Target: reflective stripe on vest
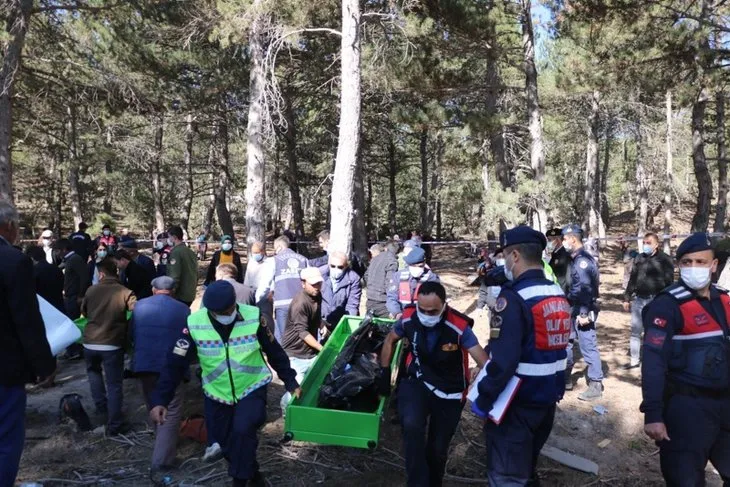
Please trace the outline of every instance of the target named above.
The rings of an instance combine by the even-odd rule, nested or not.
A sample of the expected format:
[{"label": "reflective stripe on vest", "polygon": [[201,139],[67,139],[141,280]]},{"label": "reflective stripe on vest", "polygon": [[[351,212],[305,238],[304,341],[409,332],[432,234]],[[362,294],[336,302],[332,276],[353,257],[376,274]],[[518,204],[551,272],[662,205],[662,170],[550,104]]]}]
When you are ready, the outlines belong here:
[{"label": "reflective stripe on vest", "polygon": [[515,373],[528,376],[547,376],[552,375],[560,371],[565,371],[567,367],[567,358],[551,363],[540,364],[528,363],[519,363]]},{"label": "reflective stripe on vest", "polygon": [[211,323],[207,309],[203,308],[188,317],[188,328],[191,337],[196,345],[202,371],[203,390],[205,395],[211,399],[224,404],[232,405],[257,389],[271,382],[272,374],[262,355],[257,337],[257,332],[259,325],[259,311],[256,307],[239,304],[238,310],[243,319],[234,323],[228,342],[224,342]]},{"label": "reflective stripe on vest", "polygon": [[[558,352],[566,349],[569,342],[571,327],[571,308],[560,286],[556,284],[538,284],[516,291],[521,298],[526,302],[531,299],[542,298],[531,307],[534,335],[534,349],[537,354],[543,353]],[[517,375],[537,377],[549,376],[567,370],[567,357],[550,362],[542,363],[520,362],[516,370]]]}]

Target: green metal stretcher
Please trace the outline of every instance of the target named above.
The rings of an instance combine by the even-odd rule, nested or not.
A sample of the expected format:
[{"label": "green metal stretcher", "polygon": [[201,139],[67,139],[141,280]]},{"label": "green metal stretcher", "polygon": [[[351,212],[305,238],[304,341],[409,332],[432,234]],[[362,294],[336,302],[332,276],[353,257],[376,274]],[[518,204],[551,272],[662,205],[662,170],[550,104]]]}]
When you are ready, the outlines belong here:
[{"label": "green metal stretcher", "polygon": [[[388,398],[381,398],[376,410],[372,413],[327,409],[318,407],[319,392],[323,382],[348,338],[361,324],[363,317],[344,316],[335,329],[301,384],[303,394],[301,398],[294,398],[287,407],[285,423],[285,440],[291,440],[329,445],[373,449],[377,446],[383,414],[386,409]],[[393,385],[397,372],[401,350],[400,341],[395,349],[391,365],[391,383]],[[374,319],[376,323],[392,324],[393,320]]]}]

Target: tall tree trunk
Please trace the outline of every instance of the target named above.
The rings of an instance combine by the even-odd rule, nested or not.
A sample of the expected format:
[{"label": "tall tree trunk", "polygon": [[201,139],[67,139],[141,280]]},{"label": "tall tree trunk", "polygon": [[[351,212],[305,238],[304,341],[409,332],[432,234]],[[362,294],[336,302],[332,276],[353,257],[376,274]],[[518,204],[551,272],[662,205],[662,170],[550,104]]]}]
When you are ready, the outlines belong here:
[{"label": "tall tree trunk", "polygon": [[62,229],[62,216],[63,188],[61,167],[64,158],[63,151],[59,146],[52,149],[52,157],[50,171],[49,175],[52,183],[51,198],[51,227],[56,235],[61,235]]},{"label": "tall tree trunk", "polygon": [[638,116],[636,123],[636,173],[637,195],[638,195],[636,212],[637,218],[637,226],[638,238],[642,239],[647,230],[648,208],[648,176],[646,170],[644,154],[642,124],[640,116]]},{"label": "tall tree trunk", "polygon": [[[665,235],[669,235],[671,231],[672,217],[672,192],[674,191],[673,178],[673,132],[672,128],[673,122],[672,95],[671,90],[667,90],[666,95],[666,165],[665,179],[664,204],[665,213],[663,230]],[[670,238],[664,238],[664,252],[670,254]]]},{"label": "tall tree trunk", "polygon": [[440,167],[442,166],[442,162],[444,149],[444,143],[442,134],[438,133],[436,141],[436,148],[431,163],[430,198],[428,209],[428,213],[427,226],[423,229],[424,235],[431,235],[433,231],[435,223],[438,197],[440,182]]},{"label": "tall tree trunk", "polygon": [[727,210],[728,179],[727,162],[727,154],[725,142],[724,111],[725,104],[724,93],[720,89],[716,94],[716,129],[718,165],[718,194],[715,219],[713,230],[716,232],[724,232]]},{"label": "tall tree trunk", "polygon": [[285,141],[288,169],[285,174],[289,189],[291,201],[292,215],[294,223],[295,233],[300,239],[304,237],[304,212],[302,206],[298,166],[297,147],[297,135],[294,112],[291,105],[291,100],[288,94],[284,94],[285,105],[284,110],[284,114],[286,122],[286,130],[281,132]]},{"label": "tall tree trunk", "polygon": [[[249,107],[247,133],[247,183],[245,192],[246,208],[246,228],[248,249],[256,241],[265,241],[265,164],[263,135],[264,125],[264,100],[265,70],[264,65],[265,35],[264,31],[266,20],[262,15],[257,13],[252,25],[249,39],[250,67],[249,92]],[[263,0],[253,0],[253,12],[262,7]]]},{"label": "tall tree trunk", "polygon": [[112,153],[114,153],[112,146],[112,130],[111,126],[106,126],[106,149],[109,154],[105,159],[104,192],[102,206],[104,213],[111,215],[112,211],[112,195],[114,188],[111,179],[111,174],[113,170],[114,164]]},{"label": "tall tree trunk", "polygon": [[[360,136],[361,86],[361,68],[360,5],[359,0],[342,0],[341,76],[340,113],[339,135],[331,199],[331,244],[334,249],[349,253],[353,248],[356,219],[356,178],[358,174]],[[360,253],[365,254],[366,249],[355,249]]]},{"label": "tall tree trunk", "polygon": [[13,202],[12,171],[11,149],[13,120],[12,109],[14,81],[21,64],[21,55],[24,44],[34,0],[9,0],[9,9],[7,0],[5,3],[7,9],[7,43],[2,56],[2,66],[0,70],[0,201],[6,201]]},{"label": "tall tree trunk", "polygon": [[596,191],[596,178],[598,170],[598,144],[600,121],[600,93],[596,89],[591,96],[591,112],[588,120],[587,135],[585,184],[583,201],[585,210],[583,222],[584,228],[587,228],[592,236],[598,235],[599,231],[599,221],[600,215],[596,207],[596,200],[594,192]]},{"label": "tall tree trunk", "polygon": [[215,146],[216,142],[214,138],[210,143],[208,159],[208,167],[211,171],[210,178],[210,187],[207,198],[204,203],[203,222],[203,229],[206,235],[210,236],[212,229],[213,219],[215,211],[215,189],[217,181],[215,175],[215,165],[216,151]]},{"label": "tall tree trunk", "polygon": [[164,214],[162,188],[162,175],[161,166],[163,150],[164,116],[159,114],[155,119],[154,138],[154,154],[152,160],[152,166],[151,168],[152,178],[153,201],[155,221],[155,232],[158,233],[166,231]]},{"label": "tall tree trunk", "polygon": [[366,229],[368,238],[374,229],[373,226],[373,192],[372,179],[369,175],[367,178],[367,198],[365,212],[365,219]]},{"label": "tall tree trunk", "polygon": [[67,126],[66,130],[68,138],[68,148],[69,170],[68,180],[69,184],[69,192],[75,229],[84,220],[83,216],[81,196],[80,192],[79,165],[77,146],[76,119],[76,106],[72,104],[67,107]]},{"label": "tall tree trunk", "polygon": [[[526,99],[528,118],[528,125],[530,136],[530,153],[531,167],[534,180],[539,184],[544,180],[545,172],[545,158],[541,115],[538,92],[538,75],[535,60],[534,35],[531,14],[531,0],[522,0],[521,22],[522,26],[523,60],[526,79]],[[546,198],[538,197],[536,201],[536,206],[533,216],[532,227],[543,233],[547,230],[547,223]]]},{"label": "tall tree trunk", "polygon": [[600,172],[600,184],[599,207],[599,213],[605,226],[609,226],[610,210],[607,195],[607,190],[608,182],[610,157],[613,138],[613,125],[612,121],[608,121],[606,128],[604,150],[604,157],[603,166]]},{"label": "tall tree trunk", "polygon": [[[486,50],[486,114],[489,118],[487,138],[489,142],[491,156],[495,169],[497,179],[505,190],[511,186],[511,169],[506,161],[504,147],[504,129],[499,114],[499,100],[502,82],[499,60],[499,39],[497,34],[495,4],[494,0],[488,0],[487,5],[489,12],[485,27],[487,45]],[[489,173],[486,156],[482,168],[482,179],[484,190],[485,197],[490,190]]]},{"label": "tall tree trunk", "polygon": [[711,206],[712,192],[712,180],[707,165],[704,149],[704,118],[707,101],[707,95],[703,87],[699,93],[693,105],[692,114],[692,155],[695,174],[698,186],[698,195],[696,211],[692,221],[692,232],[703,232],[707,231]]},{"label": "tall tree trunk", "polygon": [[428,129],[424,127],[421,131],[419,142],[419,148],[421,171],[421,179],[419,203],[420,225],[421,232],[425,232],[428,224],[428,173],[429,169],[428,146]]},{"label": "tall tree trunk", "polygon": [[227,192],[229,184],[229,140],[227,120],[227,115],[223,113],[222,118],[219,124],[220,158],[217,165],[218,169],[217,174],[216,201],[215,206],[219,225],[223,233],[232,237],[234,236],[234,230],[232,221],[227,204]]},{"label": "tall tree trunk", "polygon": [[389,232],[391,236],[397,232],[397,201],[396,178],[398,166],[397,163],[396,147],[392,137],[390,138],[388,148],[388,165],[389,169],[388,173],[389,191],[388,224],[389,228]]},{"label": "tall tree trunk", "polygon": [[192,234],[192,230],[190,227],[190,222],[194,193],[194,181],[192,168],[194,133],[195,129],[194,126],[192,113],[189,113],[186,118],[185,147],[183,158],[186,180],[186,192],[182,207],[183,211],[182,215],[181,224],[188,234]]}]

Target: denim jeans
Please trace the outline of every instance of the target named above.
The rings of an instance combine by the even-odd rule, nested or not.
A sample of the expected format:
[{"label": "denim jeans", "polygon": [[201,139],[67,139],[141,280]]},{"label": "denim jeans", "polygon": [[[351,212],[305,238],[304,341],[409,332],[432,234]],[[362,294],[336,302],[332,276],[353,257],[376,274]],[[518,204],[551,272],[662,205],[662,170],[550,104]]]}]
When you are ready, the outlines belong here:
[{"label": "denim jeans", "polygon": [[653,297],[643,298],[637,296],[631,303],[631,324],[630,347],[631,365],[637,365],[640,361],[641,339],[643,331],[642,309],[652,301]]},{"label": "denim jeans", "polygon": [[123,349],[104,351],[85,349],[84,354],[87,368],[87,372],[91,394],[98,412],[108,411],[107,430],[113,434],[123,425],[122,409],[123,399],[123,383],[124,353]]},{"label": "denim jeans", "polygon": [[[305,359],[293,357],[289,358],[291,367],[296,371],[296,381],[301,385],[304,378],[314,362],[316,357]],[[283,415],[284,414],[287,406],[291,399],[291,394],[287,391],[283,396],[280,403]]]}]

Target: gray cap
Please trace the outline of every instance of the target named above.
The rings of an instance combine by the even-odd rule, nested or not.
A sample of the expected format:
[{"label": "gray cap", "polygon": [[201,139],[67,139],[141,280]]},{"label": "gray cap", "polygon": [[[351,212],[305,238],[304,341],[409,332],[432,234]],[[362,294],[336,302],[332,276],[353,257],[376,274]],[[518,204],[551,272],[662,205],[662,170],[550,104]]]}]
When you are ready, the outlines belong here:
[{"label": "gray cap", "polygon": [[174,279],[168,276],[161,276],[151,280],[151,284],[154,289],[161,290],[167,290],[172,291],[174,288],[174,283],[175,285]]}]

